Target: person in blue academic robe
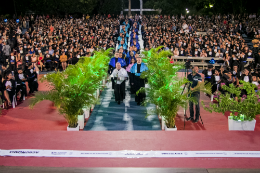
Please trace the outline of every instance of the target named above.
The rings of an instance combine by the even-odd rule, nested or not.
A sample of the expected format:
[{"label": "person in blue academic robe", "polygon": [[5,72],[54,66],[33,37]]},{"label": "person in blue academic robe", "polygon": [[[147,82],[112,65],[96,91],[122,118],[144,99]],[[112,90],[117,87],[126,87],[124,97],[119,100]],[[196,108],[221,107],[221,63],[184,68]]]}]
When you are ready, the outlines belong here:
[{"label": "person in blue academic robe", "polygon": [[133,46],[132,48],[130,45],[129,50],[126,55],[126,58],[129,58],[132,51],[134,53],[134,57],[136,53],[137,52],[133,51]]},{"label": "person in blue academic robe", "polygon": [[121,40],[120,45],[119,43],[118,48],[119,50],[122,46],[123,48],[123,50],[127,50],[127,44],[123,42],[125,41]]},{"label": "person in blue academic robe", "polygon": [[145,79],[140,78],[140,77],[143,72],[148,70],[147,66],[143,63],[142,64],[142,60],[140,56],[136,54],[136,57],[137,63],[136,63],[131,67],[130,71],[132,75],[131,76],[132,79],[129,80],[133,83],[130,84],[134,86],[135,98],[136,103],[137,101],[137,105],[141,105],[141,103],[145,100],[146,94],[142,92],[143,93],[138,93],[138,96],[136,93],[141,87],[145,87]]},{"label": "person in blue academic robe", "polygon": [[137,49],[138,52],[140,50],[140,46],[138,42],[134,40],[132,44],[131,45],[131,46],[135,46]]},{"label": "person in blue academic robe", "polygon": [[[111,75],[113,71],[116,67],[116,63],[118,62],[122,65],[120,66],[124,68],[126,67],[126,63],[124,59],[119,58],[119,52],[116,52],[115,55],[115,57],[111,58],[111,59],[109,63],[109,67],[108,71],[109,75]],[[111,78],[112,84],[112,89],[114,89],[114,85],[115,85],[113,78]]]},{"label": "person in blue academic robe", "polygon": [[125,59],[127,67],[130,63],[131,65],[131,59],[134,59],[136,62],[136,59],[134,55],[134,53],[135,52],[131,51],[129,57],[128,55]]}]

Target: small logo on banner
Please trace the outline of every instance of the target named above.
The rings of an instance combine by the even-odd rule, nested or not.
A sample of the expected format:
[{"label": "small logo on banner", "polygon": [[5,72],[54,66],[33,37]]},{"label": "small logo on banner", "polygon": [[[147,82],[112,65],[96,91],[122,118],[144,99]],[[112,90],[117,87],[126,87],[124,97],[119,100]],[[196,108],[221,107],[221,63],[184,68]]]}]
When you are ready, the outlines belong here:
[{"label": "small logo on banner", "polygon": [[66,155],[67,152],[51,152],[51,155]]}]

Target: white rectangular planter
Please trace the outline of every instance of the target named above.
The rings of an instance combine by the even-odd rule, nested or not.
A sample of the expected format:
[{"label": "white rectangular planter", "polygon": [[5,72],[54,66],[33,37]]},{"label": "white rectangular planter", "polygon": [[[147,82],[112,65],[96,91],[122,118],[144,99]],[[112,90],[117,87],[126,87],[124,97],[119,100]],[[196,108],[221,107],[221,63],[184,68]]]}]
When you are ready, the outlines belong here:
[{"label": "white rectangular planter", "polygon": [[68,125],[67,127],[67,131],[79,131],[79,126],[78,124],[76,128],[70,128]]},{"label": "white rectangular planter", "polygon": [[102,82],[103,82],[103,86],[105,86],[106,82],[105,77]]},{"label": "white rectangular planter", "polygon": [[177,128],[175,124],[175,128],[167,128],[166,124],[165,123],[164,130],[167,131],[177,131]]},{"label": "white rectangular planter", "polygon": [[84,122],[85,118],[84,120],[84,115],[78,115],[78,123],[79,129],[84,129]]},{"label": "white rectangular planter", "polygon": [[165,125],[166,127],[165,122],[165,121],[163,117],[161,115],[161,124],[162,130],[165,129]]},{"label": "white rectangular planter", "polygon": [[254,131],[255,127],[256,121],[255,119],[251,121],[237,121],[233,120],[231,116],[228,116],[228,124],[230,132],[232,130],[247,131]]},{"label": "white rectangular planter", "polygon": [[86,118],[84,119],[89,118],[90,112],[90,108],[86,107],[87,108],[83,108],[84,114],[84,118]]},{"label": "white rectangular planter", "polygon": [[94,109],[95,105],[93,103],[91,106],[92,111]]},{"label": "white rectangular planter", "polygon": [[96,95],[97,100],[100,94],[100,89],[98,87],[96,94]]}]

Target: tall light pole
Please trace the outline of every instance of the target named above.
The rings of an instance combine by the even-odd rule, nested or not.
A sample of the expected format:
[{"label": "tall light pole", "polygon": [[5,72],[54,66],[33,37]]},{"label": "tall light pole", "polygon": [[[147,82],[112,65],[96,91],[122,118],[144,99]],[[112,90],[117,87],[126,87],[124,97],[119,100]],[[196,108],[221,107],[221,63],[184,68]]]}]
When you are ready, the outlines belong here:
[{"label": "tall light pole", "polygon": [[128,17],[131,16],[131,0],[128,0],[129,3],[128,8]]},{"label": "tall light pole", "polygon": [[143,5],[143,0],[140,0],[140,15],[144,14],[142,13]]}]

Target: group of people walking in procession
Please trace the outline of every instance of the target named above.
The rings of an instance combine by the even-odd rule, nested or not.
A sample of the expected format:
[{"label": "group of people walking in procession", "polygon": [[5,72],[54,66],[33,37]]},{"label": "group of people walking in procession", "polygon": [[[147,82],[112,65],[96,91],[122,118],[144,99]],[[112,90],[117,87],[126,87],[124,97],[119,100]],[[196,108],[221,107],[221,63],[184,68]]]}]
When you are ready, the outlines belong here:
[{"label": "group of people walking in procession", "polygon": [[[139,25],[139,20],[132,24],[134,25],[129,25],[127,21],[123,23],[122,28],[119,39],[123,34],[128,35],[130,34],[129,42],[127,38],[125,42],[124,40],[119,40],[120,42],[119,47],[119,51],[126,57],[119,57],[119,52],[116,50],[115,55],[110,61],[108,74],[111,75],[112,87],[114,90],[115,97],[115,101],[119,104],[125,99],[125,94],[126,80],[129,80],[131,94],[135,94],[135,100],[137,103],[137,105],[141,105],[145,98],[145,93],[141,92],[137,94],[137,92],[141,87],[145,87],[145,80],[140,77],[142,73],[148,69],[146,65],[142,62],[142,58],[139,56],[140,48],[138,39]],[[130,42],[130,46],[129,51],[127,51],[128,44]]]}]

